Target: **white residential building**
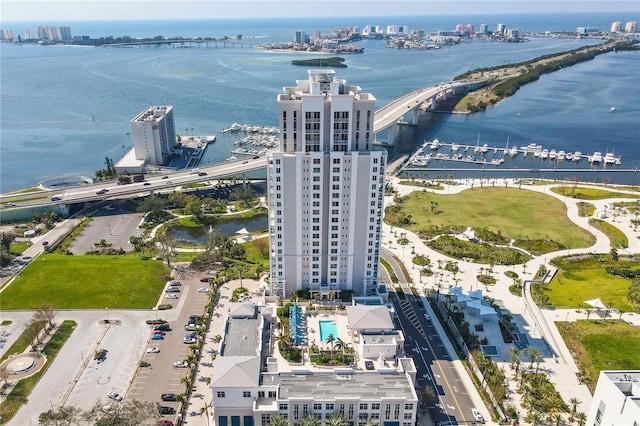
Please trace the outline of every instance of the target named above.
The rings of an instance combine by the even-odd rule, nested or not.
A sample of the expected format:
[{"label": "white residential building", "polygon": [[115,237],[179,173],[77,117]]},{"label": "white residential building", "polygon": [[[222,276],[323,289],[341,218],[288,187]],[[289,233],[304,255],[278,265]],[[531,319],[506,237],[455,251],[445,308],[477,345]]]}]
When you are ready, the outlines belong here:
[{"label": "white residential building", "polygon": [[507,27],[506,24],[502,23],[498,23],[496,29],[496,33],[498,33],[503,34],[505,31]]},{"label": "white residential building", "polygon": [[636,33],[637,31],[638,25],[637,27],[637,22],[633,21],[627,21],[625,25],[625,32],[628,33]]},{"label": "white residential building", "polygon": [[621,32],[622,30],[622,22],[620,21],[613,21],[611,25],[610,32],[614,33]]},{"label": "white residential building", "polygon": [[343,290],[352,290],[357,296],[375,294],[379,281],[378,273],[385,172],[387,152],[373,148],[374,134],[373,123],[376,98],[357,86],[347,86],[346,81],[336,78],[334,70],[308,71],[308,80],[297,80],[297,87],[284,87],[284,92],[278,96],[280,137],[280,149],[269,155],[267,164],[269,212],[271,294],[285,296],[295,290],[306,289],[326,295]]},{"label": "white residential building", "polygon": [[273,333],[275,319],[270,308],[246,303],[232,303],[227,318],[219,355],[213,362],[213,373],[211,378],[213,426],[268,426],[273,416],[284,416],[290,425],[297,425],[306,415],[315,415],[324,424],[332,414],[340,414],[351,424],[362,424],[370,418],[377,424],[391,426],[415,426],[419,401],[415,389],[416,369],[412,359],[398,357],[396,365],[369,371],[364,369],[347,367],[323,370],[306,363],[285,370],[283,361],[269,355],[270,348],[274,348]]},{"label": "white residential building", "polygon": [[633,426],[640,426],[640,370],[624,371],[601,371],[599,377],[586,423],[587,426],[618,426],[622,425]]},{"label": "white residential building", "polygon": [[150,106],[143,111],[131,121],[131,133],[136,160],[143,161],[147,164],[160,165],[167,163],[169,161],[171,153],[176,141],[175,127],[172,106]]}]

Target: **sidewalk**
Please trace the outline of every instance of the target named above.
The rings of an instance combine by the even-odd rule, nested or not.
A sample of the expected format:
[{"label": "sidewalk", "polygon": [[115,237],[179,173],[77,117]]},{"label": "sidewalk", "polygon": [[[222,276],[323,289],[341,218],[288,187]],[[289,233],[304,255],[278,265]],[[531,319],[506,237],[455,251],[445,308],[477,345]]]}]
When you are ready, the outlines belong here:
[{"label": "sidewalk", "polygon": [[[503,274],[508,270],[515,270],[524,281],[532,279],[539,266],[543,264],[550,270],[547,260],[560,255],[598,252],[607,254],[610,250],[609,239],[602,233],[588,225],[589,217],[579,217],[577,204],[578,200],[553,193],[548,189],[556,184],[552,183],[548,185],[521,185],[520,189],[541,192],[559,199],[567,206],[567,216],[572,221],[595,235],[596,241],[593,246],[581,250],[573,249],[556,252],[532,258],[526,265],[526,269],[521,266],[494,266],[494,276],[497,280],[496,284],[485,288],[478,284],[476,278],[482,265],[456,260],[460,269],[454,280],[453,275],[443,269],[438,270],[439,277],[420,277],[420,268],[414,268],[412,260],[415,255],[420,254],[430,257],[432,265],[437,265],[439,260],[444,263],[451,259],[427,247],[417,235],[405,230],[383,225],[382,246],[392,251],[405,265],[417,288],[425,293],[430,289],[435,287],[436,279],[443,283],[445,287],[461,286],[465,291],[482,289],[488,296],[503,302],[521,328],[527,332],[534,347],[538,347],[545,356],[540,365],[541,370],[548,373],[551,381],[566,402],[575,396],[582,402],[581,408],[586,411],[591,403],[592,397],[586,386],[580,384],[576,375],[578,369],[569,351],[555,326],[555,321],[575,321],[579,319],[586,319],[586,313],[570,309],[541,310],[533,302],[514,295],[507,289],[513,281]],[[628,199],[614,200],[604,200],[588,201],[601,211],[608,212],[611,217],[603,219],[612,222],[629,238],[629,247],[623,251],[635,253],[640,251],[640,240],[630,221],[634,218],[632,214],[617,214],[614,218],[610,206],[615,201],[629,201]],[[459,185],[446,185],[443,190],[426,189],[432,193],[446,194],[454,194],[468,189],[480,187],[480,179],[461,181]],[[401,196],[407,195],[414,191],[423,191],[423,187],[403,185],[399,184],[400,179],[392,177],[391,182]],[[509,379],[512,375],[509,357],[504,353],[498,358],[493,358],[506,373]],[[510,388],[510,403],[518,402],[521,396],[515,392],[517,384],[512,382]],[[496,186],[518,187],[514,180],[498,180]],[[405,234],[410,243],[403,247],[397,244],[400,232]],[[632,323],[636,320],[634,315],[625,315],[625,319]],[[386,197],[385,206],[393,203],[392,197]]]}]

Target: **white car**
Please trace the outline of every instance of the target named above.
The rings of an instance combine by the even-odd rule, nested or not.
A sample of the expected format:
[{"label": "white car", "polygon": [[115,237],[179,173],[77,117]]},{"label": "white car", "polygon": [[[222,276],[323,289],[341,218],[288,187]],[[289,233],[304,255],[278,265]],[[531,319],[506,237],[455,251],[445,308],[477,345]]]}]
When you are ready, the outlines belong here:
[{"label": "white car", "polygon": [[207,293],[209,292],[209,288],[204,287],[200,287],[199,289],[198,287],[198,292],[201,293]]},{"label": "white car", "polygon": [[115,392],[110,392],[108,395],[109,398],[119,402],[120,401],[122,401],[123,397],[119,394]]},{"label": "white car", "polygon": [[179,368],[186,368],[189,366],[187,362],[183,361],[175,361],[173,364],[174,367]]},{"label": "white car", "polygon": [[473,408],[472,411],[475,421],[484,424],[485,422],[484,418],[482,415],[477,409]]},{"label": "white car", "polygon": [[178,295],[173,293],[171,294],[166,294],[165,298],[168,299],[178,299]]},{"label": "white car", "polygon": [[146,352],[149,353],[160,353],[160,349],[156,347],[150,347],[152,348],[148,348]]}]

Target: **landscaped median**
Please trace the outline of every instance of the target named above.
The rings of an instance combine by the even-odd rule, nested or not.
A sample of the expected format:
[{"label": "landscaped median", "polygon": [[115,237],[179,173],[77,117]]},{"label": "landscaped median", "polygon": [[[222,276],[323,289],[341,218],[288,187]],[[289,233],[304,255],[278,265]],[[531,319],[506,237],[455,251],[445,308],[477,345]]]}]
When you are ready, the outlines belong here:
[{"label": "landscaped median", "polygon": [[0,406],[0,418],[4,424],[12,418],[23,403],[26,403],[29,395],[40,379],[45,373],[77,325],[74,321],[64,321],[49,340],[41,352],[47,359],[46,363],[42,369],[33,375],[17,382]]}]

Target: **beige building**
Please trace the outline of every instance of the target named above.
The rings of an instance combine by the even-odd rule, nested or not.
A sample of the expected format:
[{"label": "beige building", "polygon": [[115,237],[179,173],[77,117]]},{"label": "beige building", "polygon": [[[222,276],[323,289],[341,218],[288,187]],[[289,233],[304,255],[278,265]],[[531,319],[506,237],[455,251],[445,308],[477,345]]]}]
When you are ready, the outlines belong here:
[{"label": "beige building", "polygon": [[271,294],[287,296],[294,290],[308,289],[326,296],[344,290],[351,290],[357,295],[376,294],[379,281],[378,271],[387,151],[374,149],[373,119],[376,99],[356,86],[347,86],[346,81],[336,78],[334,70],[308,71],[308,80],[298,80],[296,87],[286,87],[278,97],[280,134],[280,150],[269,155],[267,163],[269,212]]}]

